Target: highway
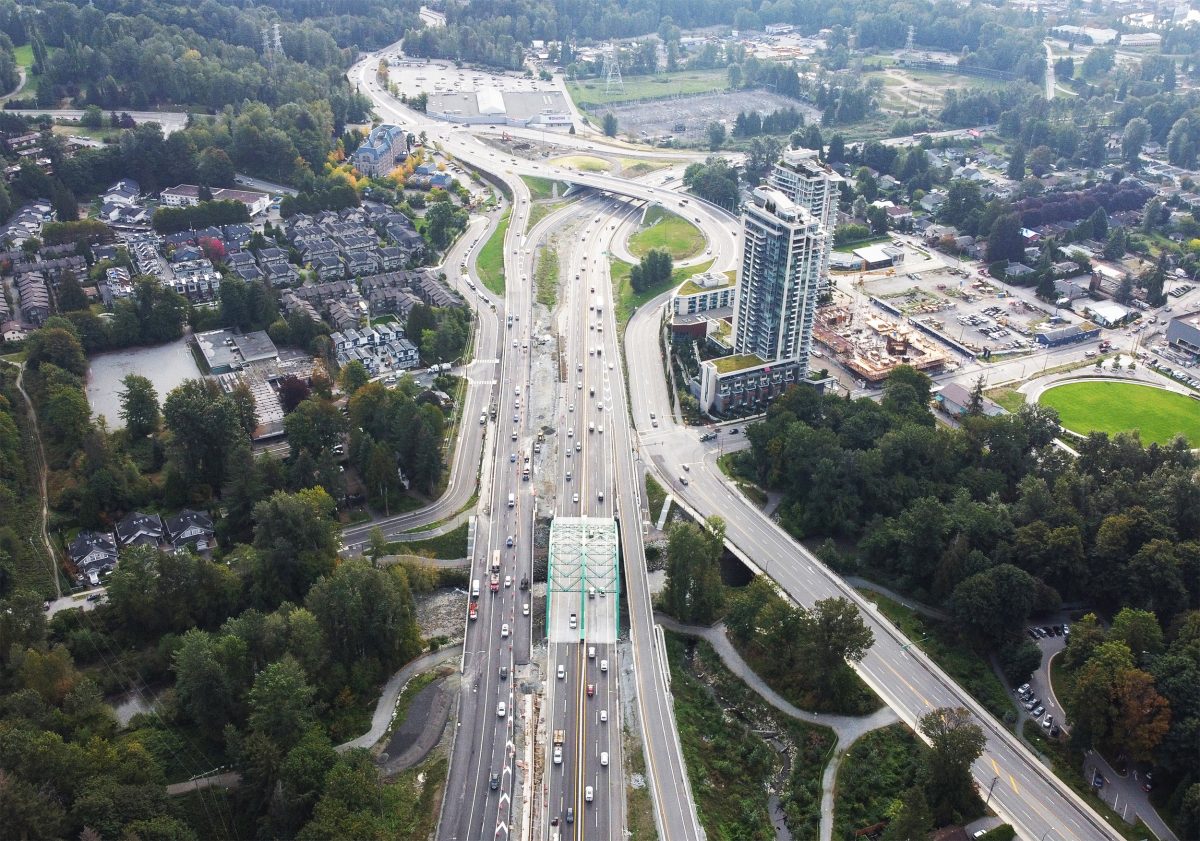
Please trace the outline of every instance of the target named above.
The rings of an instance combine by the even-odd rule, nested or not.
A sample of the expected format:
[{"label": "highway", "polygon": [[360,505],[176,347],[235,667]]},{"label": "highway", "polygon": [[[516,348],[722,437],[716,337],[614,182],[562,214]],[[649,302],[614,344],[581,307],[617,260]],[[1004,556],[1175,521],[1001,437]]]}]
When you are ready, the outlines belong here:
[{"label": "highway", "polygon": [[[613,443],[617,515],[621,518],[639,711],[642,718],[649,778],[661,838],[702,838],[679,751],[662,651],[657,641],[645,581],[641,543],[640,454],[680,500],[700,516],[718,514],[726,518],[730,547],[775,580],[802,605],[837,594],[858,604],[877,641],[858,667],[864,679],[911,727],[930,708],[959,705],[972,711],[988,736],[984,754],[972,769],[981,787],[991,789],[990,805],[1025,838],[1068,840],[1119,837],[1104,821],[1036,759],[1000,724],[853,590],[725,483],[714,463],[715,448],[701,446],[696,431],[673,426],[656,331],[662,306],[643,306],[629,326],[624,349],[632,388],[630,395],[635,432],[629,428],[624,411],[613,410],[606,434]],[[474,166],[502,176],[535,175],[554,178],[644,201],[657,201],[694,219],[708,234],[714,250],[734,261],[736,224],[727,212],[693,199],[689,204],[673,191],[605,174],[582,173],[513,158],[484,144],[460,127],[424,124],[446,150]],[[624,372],[619,364],[610,373],[613,403],[624,402]],[[495,724],[478,728],[492,731],[491,762],[502,752],[503,727]],[[413,124],[414,116],[388,104],[376,97],[384,116]],[[479,706],[465,699],[459,720],[465,732]],[[450,779],[462,772],[461,745],[457,744]],[[678,481],[684,463],[694,465],[688,487]],[[561,660],[578,668],[581,681],[587,674],[568,653]],[[523,294],[508,284],[509,307]],[[509,359],[506,353],[501,383],[509,383]],[[479,660],[491,659],[490,646],[483,646]],[[659,416],[657,429],[648,421],[651,410]],[[502,499],[503,487],[495,487],[491,499]],[[443,828],[441,837],[466,837]],[[479,760],[477,779],[489,772]],[[524,228],[513,222],[509,236]],[[486,733],[477,752],[486,750]],[[596,285],[607,294],[611,284]],[[477,649],[469,634],[469,651]],[[448,800],[457,794],[452,784]]]},{"label": "highway", "polygon": [[[660,838],[703,839],[690,793],[677,736],[662,650],[656,643],[640,534],[641,502],[634,473],[621,366],[615,364],[609,375],[611,395],[619,396],[621,407],[611,415],[619,420],[610,434],[617,452],[617,512],[625,511],[627,526],[621,530],[626,568],[635,571],[629,589],[635,669],[649,781]],[[486,781],[495,767],[503,775],[512,764],[512,716],[500,720],[494,708],[503,694],[511,695],[511,683],[503,688],[495,678],[503,652],[494,635],[504,610],[481,610],[473,628],[468,624],[463,684],[472,688],[460,701],[457,733],[439,833],[441,840],[507,835],[512,819],[511,775],[502,777],[498,802],[492,805]],[[611,182],[625,195],[640,200],[671,202],[678,208],[690,203],[669,190],[620,179],[598,178],[514,159],[481,143],[460,128],[422,121],[373,84],[372,56],[368,56],[347,75],[370,95],[382,117],[437,138],[445,151],[504,180],[518,194],[526,191],[519,174],[562,175],[563,179],[604,190]],[[691,213],[707,220],[714,252],[733,255],[735,231],[732,217],[722,210],[693,199]],[[528,197],[518,200],[505,245],[508,311],[515,311],[528,290],[517,291],[514,281],[521,274],[509,265],[527,217]],[[496,446],[491,500],[507,499],[503,480],[503,447]],[[520,362],[510,360],[510,348],[505,348],[500,378],[502,398]],[[616,337],[610,298],[606,308],[608,355],[615,360]],[[597,292],[611,294],[606,265],[598,248],[591,258],[594,266],[599,260],[605,283]],[[566,655],[563,661],[586,687],[586,669]],[[473,571],[483,565],[480,548],[473,549]],[[575,738],[582,740],[586,731],[579,721],[573,721]],[[559,781],[559,791],[568,792],[572,784]],[[577,809],[580,785],[575,781],[574,796]],[[486,527],[486,515],[477,524],[481,534]],[[582,754],[586,747],[577,740],[576,754]],[[532,276],[532,263],[525,263],[525,273]],[[560,797],[564,812],[569,797]],[[488,833],[488,815],[495,819]],[[557,703],[549,693],[547,703]],[[508,417],[502,408],[497,417]],[[623,823],[611,823],[611,831]]]},{"label": "highway", "polygon": [[[617,656],[619,584],[616,564],[601,565],[590,553],[584,565],[552,569],[548,604],[547,729],[552,737],[545,745],[547,837],[618,839],[625,824],[625,787],[621,754]],[[579,243],[568,255],[558,322],[561,354],[557,420],[561,436],[556,485],[562,489],[555,507],[556,516],[566,518],[591,517],[611,520],[615,512],[612,432],[615,411],[616,336],[605,317],[610,307],[602,256],[612,232],[630,215],[641,211],[625,202],[591,197],[584,201],[566,235]],[[567,735],[563,740],[552,738],[558,731]]]}]

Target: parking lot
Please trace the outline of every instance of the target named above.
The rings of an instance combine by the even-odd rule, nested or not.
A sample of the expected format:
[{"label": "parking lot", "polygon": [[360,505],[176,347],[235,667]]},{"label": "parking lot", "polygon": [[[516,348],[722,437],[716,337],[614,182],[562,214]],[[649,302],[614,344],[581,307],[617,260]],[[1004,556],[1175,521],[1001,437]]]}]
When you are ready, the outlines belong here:
[{"label": "parking lot", "polygon": [[553,83],[525,77],[518,73],[510,73],[466,67],[456,68],[453,63],[418,59],[399,58],[389,68],[389,80],[396,85],[401,93],[409,97],[414,97],[422,93],[428,94],[476,91],[484,89],[494,89],[500,91],[526,92],[559,90]]}]

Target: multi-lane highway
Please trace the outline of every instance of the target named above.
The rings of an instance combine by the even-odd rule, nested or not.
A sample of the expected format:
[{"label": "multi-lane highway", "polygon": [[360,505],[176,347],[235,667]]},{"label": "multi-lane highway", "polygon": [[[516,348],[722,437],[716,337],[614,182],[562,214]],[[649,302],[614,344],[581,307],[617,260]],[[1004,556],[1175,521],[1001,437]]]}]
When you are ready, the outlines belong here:
[{"label": "multi-lane highway", "polygon": [[[838,594],[858,603],[877,641],[860,666],[864,678],[910,725],[934,706],[964,706],[972,711],[989,736],[985,752],[974,768],[979,784],[992,789],[991,804],[1023,837],[1053,839],[1116,838],[1114,831],[1024,748],[1015,738],[833,573],[729,488],[714,468],[711,449],[700,444],[696,432],[672,425],[657,337],[658,307],[648,305],[633,318],[626,341],[635,434],[624,408],[624,373],[616,358],[614,323],[607,322],[600,364],[592,353],[576,381],[578,414],[598,373],[605,405],[585,410],[605,420],[604,442],[587,459],[587,487],[559,495],[557,513],[621,517],[638,707],[643,727],[649,779],[661,838],[702,838],[679,749],[663,658],[651,615],[641,545],[640,469],[647,461],[671,487],[673,493],[700,515],[720,514],[727,519],[729,543],[802,603]],[[447,838],[494,837],[499,826],[507,833],[512,782],[512,713],[497,716],[497,704],[520,699],[498,675],[499,666],[519,664],[519,647],[497,631],[507,615],[512,632],[520,597],[503,586],[496,597],[480,594],[487,606],[467,629],[467,675],[441,836]],[[375,89],[371,94],[385,118],[425,128],[455,157],[517,185],[521,174],[550,177],[637,200],[658,202],[693,219],[706,231],[714,250],[734,261],[736,224],[726,212],[693,199],[689,203],[668,188],[603,174],[580,173],[518,159],[478,141],[468,129],[423,123]],[[590,682],[587,651],[569,634],[580,629],[570,627],[550,659],[575,677],[552,689],[550,716],[561,702],[563,722],[572,727],[574,782],[562,771],[558,805],[582,815],[579,779],[588,779],[588,707],[573,693]],[[514,505],[480,518],[472,575],[483,576],[486,553],[504,535],[515,534],[515,551],[502,551],[502,575],[524,572],[531,510],[515,471],[504,469],[508,456],[497,447],[489,497],[497,506],[514,492]],[[529,376],[526,348],[506,347],[500,380],[500,423],[510,419],[516,393]],[[509,311],[528,306],[529,284],[512,282],[519,274],[533,275],[527,256],[514,250],[525,224],[514,219],[506,246]],[[581,245],[590,265],[605,275],[600,222]],[[599,481],[611,488],[603,501],[589,497]],[[694,465],[688,487],[677,481],[684,464]],[[486,794],[492,772],[501,773],[498,792]],[[572,837],[608,837],[590,833],[577,821]],[[605,276],[595,289],[606,296],[611,288]],[[518,441],[529,432],[517,418]],[[364,82],[370,59],[356,70]],[[605,320],[611,319],[611,302],[606,299]],[[658,416],[658,428],[648,420],[651,410]],[[555,804],[547,801],[547,818]]]}]

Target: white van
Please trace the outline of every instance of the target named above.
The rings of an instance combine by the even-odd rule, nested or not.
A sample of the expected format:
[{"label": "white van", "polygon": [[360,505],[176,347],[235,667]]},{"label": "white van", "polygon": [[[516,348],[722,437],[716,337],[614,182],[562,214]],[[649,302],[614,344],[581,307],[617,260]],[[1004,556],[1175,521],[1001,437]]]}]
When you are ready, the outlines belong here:
[{"label": "white van", "polygon": [[480,595],[480,579],[474,579],[472,583],[471,598],[474,599],[478,599]]},{"label": "white van", "polygon": [[507,506],[510,508],[515,508],[515,496],[513,493],[509,493],[508,496]]}]

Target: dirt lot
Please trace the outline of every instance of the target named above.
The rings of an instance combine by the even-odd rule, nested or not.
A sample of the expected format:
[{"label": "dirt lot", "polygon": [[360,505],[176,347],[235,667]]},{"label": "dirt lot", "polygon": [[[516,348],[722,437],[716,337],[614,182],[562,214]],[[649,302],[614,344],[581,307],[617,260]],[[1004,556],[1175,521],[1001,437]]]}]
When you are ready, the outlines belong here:
[{"label": "dirt lot", "polygon": [[[819,122],[819,112],[814,108],[806,106],[786,97],[764,91],[752,90],[733,93],[709,94],[676,99],[598,108],[594,112],[596,119],[609,110],[617,117],[620,132],[640,137],[652,137],[670,135],[686,143],[698,143],[706,140],[706,129],[710,122],[725,121],[730,129],[739,111],[757,110],[761,113],[769,113],[780,108],[793,107],[800,111],[808,122]],[[683,131],[675,129],[678,124],[684,125]]]}]

